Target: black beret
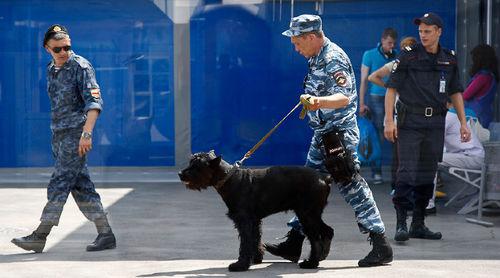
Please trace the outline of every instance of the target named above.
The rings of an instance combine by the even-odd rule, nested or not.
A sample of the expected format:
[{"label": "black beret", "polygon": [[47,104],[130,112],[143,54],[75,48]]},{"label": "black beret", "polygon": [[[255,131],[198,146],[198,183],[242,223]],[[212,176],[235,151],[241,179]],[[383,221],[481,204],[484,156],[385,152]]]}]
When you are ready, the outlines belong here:
[{"label": "black beret", "polygon": [[44,36],[43,45],[44,47],[50,39],[56,34],[61,33],[69,35],[68,31],[67,31],[66,27],[63,26],[59,24],[54,24],[48,28]]}]

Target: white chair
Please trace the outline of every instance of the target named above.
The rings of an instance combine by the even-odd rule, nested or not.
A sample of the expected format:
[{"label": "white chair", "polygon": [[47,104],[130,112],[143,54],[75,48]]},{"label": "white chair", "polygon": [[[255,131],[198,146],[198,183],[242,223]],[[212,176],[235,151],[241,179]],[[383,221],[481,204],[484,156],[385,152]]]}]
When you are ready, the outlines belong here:
[{"label": "white chair", "polygon": [[[445,205],[446,207],[459,198],[462,199],[468,196],[475,195],[480,191],[481,184],[482,180],[482,170],[476,170],[454,167],[448,167],[448,173],[453,176],[465,182],[465,185],[446,202]],[[464,205],[458,212],[458,214],[466,214],[471,212],[477,209],[476,207],[478,202],[478,196],[475,196]],[[467,190],[471,188],[471,187],[475,189],[475,192],[471,194],[464,194]]]},{"label": "white chair", "polygon": [[468,206],[468,213],[477,209],[477,218],[467,218],[467,222],[488,226],[493,226],[493,223],[484,221],[482,220],[483,212],[500,212],[500,141],[492,141],[483,143],[485,150],[485,158],[481,173],[480,186],[478,196],[472,199],[473,202]]}]

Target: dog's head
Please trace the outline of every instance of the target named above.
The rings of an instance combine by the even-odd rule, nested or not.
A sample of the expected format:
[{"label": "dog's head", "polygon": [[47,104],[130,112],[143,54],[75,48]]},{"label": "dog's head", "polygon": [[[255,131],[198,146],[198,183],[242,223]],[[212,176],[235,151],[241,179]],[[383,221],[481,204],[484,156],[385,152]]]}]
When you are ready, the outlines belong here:
[{"label": "dog's head", "polygon": [[216,156],[213,150],[207,153],[205,152],[200,152],[195,154],[190,157],[189,165],[178,173],[180,179],[185,185],[189,189],[194,190],[198,190],[205,189],[209,186],[212,185],[214,177],[220,169],[220,164],[222,159],[221,156]]}]

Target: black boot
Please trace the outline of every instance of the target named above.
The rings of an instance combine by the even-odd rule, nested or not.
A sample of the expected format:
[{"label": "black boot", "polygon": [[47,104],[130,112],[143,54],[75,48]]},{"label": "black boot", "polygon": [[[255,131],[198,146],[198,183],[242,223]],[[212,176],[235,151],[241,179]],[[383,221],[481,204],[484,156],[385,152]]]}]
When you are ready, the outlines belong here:
[{"label": "black boot", "polygon": [[425,225],[424,221],[425,215],[425,206],[416,206],[413,212],[413,216],[412,221],[410,228],[409,236],[412,238],[429,239],[434,240],[438,240],[442,238],[442,234],[439,232],[433,232],[428,229]]},{"label": "black boot", "polygon": [[116,246],[116,240],[114,234],[111,232],[107,233],[100,233],[92,244],[88,245],[86,248],[87,251],[99,251],[107,249],[114,249]]},{"label": "black boot", "polygon": [[33,233],[27,236],[19,238],[15,238],[11,240],[12,243],[21,248],[28,251],[33,251],[36,253],[41,253],[43,250],[46,243],[46,239],[52,228],[53,224],[46,221],[42,221],[37,228]]},{"label": "black boot", "polygon": [[387,264],[393,261],[393,252],[391,247],[387,239],[383,233],[382,234],[370,233],[370,243],[373,244],[373,248],[371,252],[364,258],[358,262],[358,267],[367,267],[378,266],[382,265]]},{"label": "black boot", "polygon": [[12,243],[21,248],[28,251],[33,251],[36,253],[41,253],[43,250],[45,246],[46,242],[46,236],[48,235],[44,235],[38,234],[36,231],[31,234],[27,236],[18,238],[15,238],[11,240]]},{"label": "black boot", "polygon": [[264,244],[265,249],[270,253],[276,256],[278,256],[291,261],[297,263],[300,258],[301,253],[302,249],[302,245],[305,238],[298,230],[293,229],[288,232],[286,241],[282,242],[278,244],[270,244],[268,243]]},{"label": "black boot", "polygon": [[394,236],[395,241],[399,242],[403,242],[408,240],[409,238],[408,230],[406,221],[407,217],[407,212],[405,209],[401,208],[396,208],[397,220],[397,224],[395,238]]}]

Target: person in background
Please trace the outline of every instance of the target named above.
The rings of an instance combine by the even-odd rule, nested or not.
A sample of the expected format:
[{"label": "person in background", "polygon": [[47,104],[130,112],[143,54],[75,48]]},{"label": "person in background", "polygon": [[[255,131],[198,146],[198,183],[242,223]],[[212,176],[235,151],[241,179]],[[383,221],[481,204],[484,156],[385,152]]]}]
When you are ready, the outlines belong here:
[{"label": "person in background", "polygon": [[[434,178],[443,153],[445,118],[447,110],[446,102],[450,98],[456,110],[460,124],[460,140],[467,143],[470,139],[471,133],[467,126],[462,95],[462,87],[459,81],[459,72],[454,51],[446,49],[440,45],[439,40],[443,30],[443,21],[437,14],[429,12],[413,21],[417,25],[421,43],[407,49],[401,53],[393,67],[387,86],[385,105],[385,128],[384,133],[387,139],[392,142],[397,142],[398,154],[398,166],[396,186],[393,198],[397,219],[396,231],[394,239],[399,242],[404,242],[410,238],[432,239],[436,240],[443,238],[441,233],[431,231],[425,224],[425,210],[433,194],[434,186]],[[408,209],[413,211],[411,226],[408,232],[406,220]],[[400,95],[396,105],[397,113],[397,127],[393,115],[396,95]]]},{"label": "person in background", "polygon": [[92,132],[98,117],[102,110],[103,102],[101,98],[100,89],[95,77],[95,72],[89,61],[73,52],[68,30],[63,25],[55,24],[46,31],[42,45],[53,60],[47,66],[48,95],[50,99],[51,111],[52,149],[55,160],[55,169],[47,188],[47,202],[43,210],[39,225],[33,233],[25,237],[15,238],[10,241],[22,249],[39,253],[43,251],[48,236],[53,226],[57,226],[65,203],[70,192],[83,215],[95,224],[98,234],[94,242],[86,247],[86,251],[99,251],[116,247],[116,240],[107,219],[107,214],[104,210],[100,198],[89,175],[86,162],[88,153],[92,148]]},{"label": "person in background", "polygon": [[[396,51],[394,49],[398,36],[397,32],[392,28],[386,28],[383,32],[379,43],[375,48],[365,51],[363,55],[361,69],[361,76],[359,96],[359,114],[362,116],[369,112],[371,119],[377,130],[381,147],[384,139],[383,134],[384,103],[385,88],[378,85],[369,83],[368,78],[369,74],[375,71],[388,62],[395,59],[396,55]],[[371,163],[373,184],[379,184],[383,183],[381,166],[382,156],[379,159]],[[368,95],[368,102],[365,101]]]},{"label": "person in background", "polygon": [[494,48],[486,44],[480,44],[471,51],[472,59],[472,65],[469,72],[471,77],[469,84],[463,94],[466,107],[471,108],[476,114],[479,119],[479,121],[484,128],[488,128],[493,116],[493,106],[497,89],[497,84],[499,80],[498,61]]},{"label": "person in background", "polygon": [[[369,81],[381,87],[386,87],[386,81],[391,72],[393,66],[396,61],[397,60],[392,60],[381,67],[373,71],[368,77],[368,81]],[[412,37],[405,37],[401,40],[400,45],[400,50],[403,51],[408,47],[410,48],[416,44],[417,42],[416,38]]]}]

